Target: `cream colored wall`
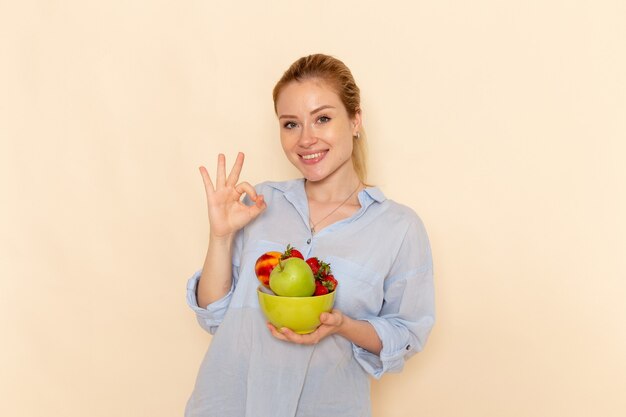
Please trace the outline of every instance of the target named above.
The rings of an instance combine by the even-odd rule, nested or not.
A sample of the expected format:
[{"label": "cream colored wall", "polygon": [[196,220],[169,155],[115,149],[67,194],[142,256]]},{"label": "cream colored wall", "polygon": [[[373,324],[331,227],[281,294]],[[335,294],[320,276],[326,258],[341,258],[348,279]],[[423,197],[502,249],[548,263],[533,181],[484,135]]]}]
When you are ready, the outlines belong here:
[{"label": "cream colored wall", "polygon": [[371,154],[371,181],[381,186],[388,196],[413,207],[428,225],[435,258],[438,322],[425,351],[409,361],[403,373],[386,376],[372,387],[375,416],[508,416],[622,416],[626,414],[626,306],[626,170],[624,166],[626,123],[626,9],[622,1],[513,1],[372,2],[367,1],[275,2],[76,1],[4,2],[0,7],[0,187],[1,202],[0,279],[0,416],[34,416],[93,417],[180,416],[210,337],[197,326],[183,299],[186,279],[202,263],[208,229],[199,164],[213,165],[218,150],[233,158],[238,149],[248,153],[244,176],[251,182],[297,175],[281,155],[271,101],[271,88],[284,69],[299,56],[320,51],[338,56],[351,67],[362,90]]}]

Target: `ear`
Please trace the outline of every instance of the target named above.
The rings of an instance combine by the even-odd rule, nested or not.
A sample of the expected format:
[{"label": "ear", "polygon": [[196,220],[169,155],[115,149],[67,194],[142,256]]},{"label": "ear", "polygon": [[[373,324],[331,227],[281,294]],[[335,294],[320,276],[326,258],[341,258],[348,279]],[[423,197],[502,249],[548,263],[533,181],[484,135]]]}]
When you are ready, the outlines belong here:
[{"label": "ear", "polygon": [[355,135],[361,130],[362,124],[362,112],[360,108],[358,108],[355,113],[355,114],[352,119],[352,132],[353,136],[357,136]]}]

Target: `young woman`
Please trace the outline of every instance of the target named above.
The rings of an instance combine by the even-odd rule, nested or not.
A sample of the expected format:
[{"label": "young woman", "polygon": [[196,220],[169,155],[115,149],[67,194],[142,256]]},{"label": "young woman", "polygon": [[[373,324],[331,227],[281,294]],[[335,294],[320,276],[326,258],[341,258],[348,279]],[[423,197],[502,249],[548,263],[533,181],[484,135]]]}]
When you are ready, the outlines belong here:
[{"label": "young woman", "polygon": [[[431,251],[424,225],[411,209],[387,199],[379,189],[366,185],[360,94],[350,71],[341,61],[327,55],[318,54],[300,58],[287,70],[274,88],[274,104],[280,127],[281,143],[287,159],[302,173],[302,178],[283,182],[265,182],[256,187],[238,180],[245,157],[240,153],[227,176],[224,156],[219,154],[217,173],[213,181],[204,167],[200,168],[207,195],[210,229],[209,245],[203,269],[188,280],[187,299],[201,326],[214,335],[186,409],[186,416],[255,417],[342,417],[370,415],[369,376],[380,378],[385,372],[401,370],[406,359],[422,349],[434,322],[434,304]],[[256,290],[259,284],[254,271],[255,260],[267,251],[283,251],[288,243],[298,248],[306,258],[315,256],[330,263],[339,284],[333,312],[321,314],[322,325],[313,333],[301,335],[284,328],[278,329],[267,323],[258,305]]]}]

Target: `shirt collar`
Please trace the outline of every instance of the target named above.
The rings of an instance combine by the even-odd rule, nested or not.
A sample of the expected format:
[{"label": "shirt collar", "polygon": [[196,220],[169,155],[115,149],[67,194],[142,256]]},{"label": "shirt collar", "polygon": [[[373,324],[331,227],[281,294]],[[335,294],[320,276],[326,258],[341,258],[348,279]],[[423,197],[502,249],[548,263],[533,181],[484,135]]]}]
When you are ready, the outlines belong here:
[{"label": "shirt collar", "polygon": [[[282,192],[284,197],[292,204],[297,211],[308,229],[310,223],[308,202],[304,187],[304,179],[300,178],[294,180],[269,184],[274,188]],[[386,199],[381,190],[376,187],[369,187],[359,192],[358,197],[361,207],[354,215],[341,222],[351,222],[356,220],[364,214],[373,203],[382,203]],[[325,233],[332,229],[325,228],[319,233]]]},{"label": "shirt collar", "polygon": [[376,202],[381,203],[386,200],[386,198],[382,191],[377,187],[368,187],[363,190],[363,191]]},{"label": "shirt collar", "polygon": [[[304,191],[304,179],[302,178],[281,182],[271,183],[272,187],[277,189],[283,192],[286,196],[291,197],[301,197]],[[379,203],[385,202],[386,198],[383,192],[377,187],[374,186],[365,188],[362,192],[364,192],[368,197]]]}]

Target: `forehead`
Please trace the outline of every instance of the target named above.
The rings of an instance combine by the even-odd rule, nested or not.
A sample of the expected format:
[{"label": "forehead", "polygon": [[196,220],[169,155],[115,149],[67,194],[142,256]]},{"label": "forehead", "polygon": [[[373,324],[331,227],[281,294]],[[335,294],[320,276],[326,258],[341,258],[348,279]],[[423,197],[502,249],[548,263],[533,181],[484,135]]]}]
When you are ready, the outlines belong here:
[{"label": "forehead", "polygon": [[332,87],[325,81],[318,79],[308,79],[301,81],[292,81],[283,88],[277,98],[277,110],[278,114],[289,112],[294,112],[301,111],[306,112],[324,105],[330,105],[337,108],[344,107],[338,95]]}]

